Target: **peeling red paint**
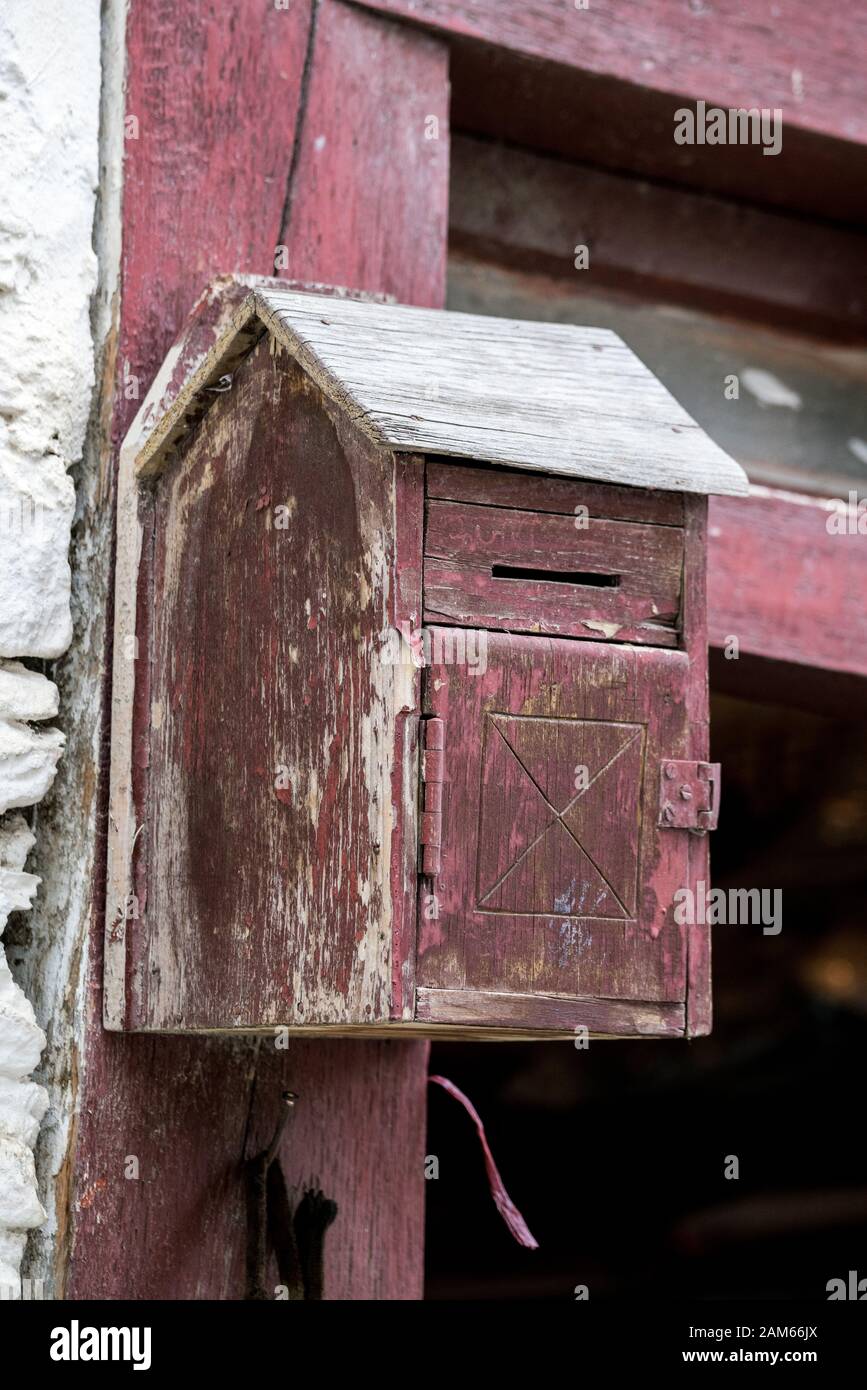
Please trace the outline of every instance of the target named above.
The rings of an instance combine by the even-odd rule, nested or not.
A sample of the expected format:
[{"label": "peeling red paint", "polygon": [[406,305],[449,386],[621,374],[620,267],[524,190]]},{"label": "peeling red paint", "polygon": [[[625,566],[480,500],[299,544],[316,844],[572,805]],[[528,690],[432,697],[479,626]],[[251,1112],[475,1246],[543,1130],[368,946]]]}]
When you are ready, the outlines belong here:
[{"label": "peeling red paint", "polygon": [[[149,381],[207,278],[230,270],[269,273],[278,241],[290,246],[293,274],[392,291],[403,301],[441,302],[444,282],[448,153],[446,48],[434,40],[328,0],[320,4],[317,45],[308,52],[310,0],[298,0],[285,13],[255,0],[238,0],[230,16],[182,0],[179,13],[132,0],[127,21],[127,108],[141,118],[142,139],[126,147],[123,293],[117,361]],[[290,1183],[315,1173],[343,1212],[331,1239],[326,1298],[403,1299],[421,1297],[425,1044],[299,1043],[288,1053],[205,1038],[133,1038],[105,1033],[101,1013],[103,900],[98,883],[76,1153],[69,1159],[79,1193],[90,1192],[94,1174],[113,1173],[74,1225],[67,1291],[68,1298],[235,1298],[242,1292],[245,1216],[239,1136],[248,1131],[251,1154],[268,1142],[273,1128],[273,1099],[290,1084],[302,1094],[284,1163]],[[443,138],[418,147],[424,160],[414,160],[404,133],[430,110],[442,118]],[[139,1185],[133,1202],[116,1155],[134,1151],[160,1182]],[[118,445],[137,406],[118,391],[112,425]],[[293,226],[280,226],[297,132],[299,156],[292,191]],[[297,125],[302,72],[309,57],[311,110]],[[389,220],[382,223],[380,166],[388,171]],[[217,300],[208,296],[198,307],[204,337]],[[142,728],[149,705],[143,659],[139,673]],[[345,139],[337,178],[328,174],[328,161]],[[194,347],[177,363],[176,376],[200,356]],[[329,137],[325,158],[312,147],[322,131]],[[386,1166],[396,1175],[385,1193],[379,1176]],[[327,189],[339,191],[336,216]],[[306,1101],[326,1096],[327,1107]]]}]

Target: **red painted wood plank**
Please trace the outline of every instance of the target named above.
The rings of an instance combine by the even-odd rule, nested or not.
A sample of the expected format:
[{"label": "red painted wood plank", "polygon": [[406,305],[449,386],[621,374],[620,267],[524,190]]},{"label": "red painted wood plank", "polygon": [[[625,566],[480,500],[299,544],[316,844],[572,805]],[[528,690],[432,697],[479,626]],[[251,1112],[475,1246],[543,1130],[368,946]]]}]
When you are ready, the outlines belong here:
[{"label": "red painted wood plank", "polygon": [[425,621],[601,640],[630,641],[675,647],[680,617],[683,532],[679,528],[646,524],[430,499],[427,510],[424,587]]},{"label": "red painted wood plank", "polygon": [[[290,1184],[318,1181],[341,1207],[326,1248],[326,1297],[416,1298],[422,1288],[424,1103],[428,1049],[417,1043],[304,1043],[288,1053],[268,1043],[131,1037],[103,1032],[101,1014],[103,884],[96,882],[77,1129],[67,1163],[75,1184],[63,1242],[72,1246],[65,1286],[66,1296],[90,1298],[228,1298],[242,1295],[245,1219],[241,1162],[270,1136],[284,1087],[300,1092],[296,1131],[285,1136],[284,1163]],[[127,111],[140,119],[140,140],[128,153],[124,201],[123,287],[118,361],[147,384],[204,283],[227,269],[269,273],[281,235],[307,48],[309,5],[301,0],[287,11],[245,0],[231,8],[183,0],[166,10],[133,0],[127,23]],[[341,279],[428,304],[442,298],[445,246],[412,228],[441,228],[447,192],[447,130],[441,126],[438,154],[396,162],[387,215],[405,227],[406,246],[384,237],[361,217],[348,239],[333,204],[310,175],[293,185],[292,212],[320,248],[320,261],[302,248],[313,279],[326,280],[330,238],[341,242]],[[382,101],[400,126],[404,63],[437,112],[446,110],[447,56],[438,44],[327,1],[319,9],[325,35],[340,30],[345,56],[358,35],[367,35],[367,109]],[[341,101],[341,83],[320,97],[320,120],[299,135],[302,175],[306,147],[363,135],[364,110]],[[362,139],[356,157],[341,164],[345,203],[370,210],[377,177]],[[113,419],[114,438],[121,439],[137,405],[118,390]],[[125,1178],[127,1155],[139,1158],[140,1180]],[[372,25],[384,34],[380,45],[370,45]],[[312,54],[311,81],[321,59]]]},{"label": "red painted wood plank", "polygon": [[[864,63],[866,22],[863,14],[835,10],[835,27],[815,24],[808,0],[790,0],[793,23],[773,15],[773,0],[762,0],[759,8],[726,0],[723,7],[686,7],[682,0],[659,0],[650,6],[635,0],[580,9],[551,0],[529,6],[438,0],[370,0],[371,8],[384,8],[448,36],[451,48],[452,127],[586,162],[594,167],[633,172],[751,202],[806,212],[819,218],[867,224],[865,119],[854,95]],[[712,105],[781,108],[785,131],[781,154],[766,158],[757,145],[674,145],[675,112],[701,98]]]},{"label": "red painted wood plank", "polygon": [[[282,240],[290,246],[288,273],[394,295],[402,301],[440,307],[445,297],[448,178],[448,57],[445,45],[332,0],[320,0],[310,67],[309,90]],[[394,1050],[394,1080],[383,1087],[372,1063],[365,1064],[365,1042],[320,1044],[324,1060],[330,1048],[341,1050],[337,1099],[351,1093],[354,1107],[343,1124],[323,1125],[318,1139],[338,1201],[341,1184],[357,1184],[360,1198],[350,1206],[342,1261],[342,1297],[362,1297],[375,1279],[379,1298],[420,1299],[423,1279],[425,1090],[429,1049],[426,1043],[397,1042],[380,1045]],[[285,1063],[275,1050],[261,1058],[257,1082],[262,1094],[272,1094],[284,1086]],[[300,1185],[309,1179],[302,1148],[285,1163],[288,1181]],[[425,141],[425,117],[438,117],[437,141]],[[360,1156],[365,1175],[356,1172]]]},{"label": "red painted wood plank", "polygon": [[[243,1299],[246,1222],[242,1158],[255,1156],[271,1139],[287,1085],[300,1095],[282,1145],[282,1162],[290,1185],[321,1185],[340,1210],[326,1242],[325,1297],[331,1299],[411,1299],[421,1297],[421,1203],[413,1194],[422,1188],[427,1064],[424,1044],[380,1042],[296,1042],[278,1052],[273,1041],[228,1043],[221,1040],[129,1037],[113,1034],[104,1036],[96,1057],[92,1037],[88,1047],[98,1070],[87,1087],[78,1154],[73,1258],[66,1297],[125,1299]],[[138,1159],[139,1178],[126,1179],[129,1157]]]},{"label": "red painted wood plank", "polygon": [[423,1221],[428,1045],[421,1042],[387,1041],[300,1042],[293,1039],[288,1052],[278,1052],[272,1043],[263,1043],[258,1055],[256,1091],[246,1152],[257,1153],[271,1138],[281,1091],[287,1081],[301,1096],[282,1146],[282,1162],[288,1183],[297,1189],[318,1184],[338,1203],[338,1216],[326,1239],[325,1298],[333,1300],[414,1300],[422,1298],[424,1236]]},{"label": "red painted wood plank", "polygon": [[430,498],[502,507],[511,507],[576,516],[578,507],[586,509],[586,516],[682,527],[684,519],[684,498],[682,493],[649,490],[525,473],[504,469],[480,468],[428,458],[426,465],[426,492]]},{"label": "red painted wood plank", "polygon": [[863,510],[841,509],[839,502],[753,487],[749,498],[714,498],[710,500],[708,606],[710,643],[723,649],[731,637],[736,637],[742,653],[867,677],[867,538]]},{"label": "red painted wood plank", "polygon": [[607,76],[665,93],[678,93],[689,99],[704,98],[723,107],[781,107],[790,125],[850,141],[867,142],[867,112],[863,100],[863,76],[867,58],[867,11],[857,5],[838,6],[818,16],[812,0],[750,0],[714,0],[714,5],[685,5],[682,0],[618,0],[613,4],[591,0],[585,8],[541,0],[364,0],[366,6],[443,32],[472,38],[530,58],[543,59],[586,72]]},{"label": "red painted wood plank", "polygon": [[[142,619],[153,609],[151,646],[139,647],[152,670],[147,703],[137,714],[152,792],[136,801],[136,821],[146,827],[136,861],[148,867],[139,912],[124,933],[132,960],[125,1027],[161,1031],[332,1025],[370,1026],[391,1013],[391,934],[395,923],[410,933],[414,914],[416,824],[411,814],[418,761],[394,769],[391,739],[397,709],[418,717],[419,673],[377,659],[381,635],[388,628],[388,606],[402,576],[401,603],[420,612],[421,526],[414,526],[409,557],[400,553],[388,520],[396,511],[395,460],[356,429],[341,407],[323,397],[288,354],[274,356],[266,336],[233,372],[231,392],[220,395],[157,483],[153,535],[152,595],[138,609]],[[241,605],[242,622],[227,643],[226,621]],[[392,860],[407,867],[392,895]],[[283,796],[273,788],[277,768],[284,771]],[[276,518],[277,503],[290,507],[288,518]],[[392,814],[392,773],[400,792]]]},{"label": "red painted wood plank", "polygon": [[[448,186],[448,90],[446,53],[442,43],[331,0],[318,6],[307,106],[283,239],[292,247],[287,271],[292,277],[394,294],[400,301],[438,307],[444,297]],[[406,198],[408,188],[417,190],[417,197]]]},{"label": "red painted wood plank", "polygon": [[445,726],[445,779],[442,821],[442,870],[435,883],[439,906],[438,918],[419,922],[418,984],[423,989],[682,1003],[686,997],[686,932],[672,917],[674,890],[687,884],[689,832],[658,829],[660,760],[688,756],[692,738],[687,699],[691,664],[687,653],[488,633],[484,669],[436,660],[436,630],[425,708]]},{"label": "red painted wood plank", "polygon": [[[302,2],[290,16],[246,0],[229,18],[218,6],[179,5],[166,12],[133,0],[127,20],[127,114],[136,116],[139,138],[127,140],[124,176],[122,288],[112,435],[119,444],[157,367],[207,279],[231,269],[270,271],[279,232],[301,91],[310,7]],[[101,1016],[103,882],[95,884],[88,1013],[84,1024],[81,1113],[69,1162],[74,1184],[67,1291],[71,1297],[182,1297],[233,1296],[244,1236],[243,1205],[227,1200],[227,1185],[234,1187],[255,1070],[249,1046],[228,1051],[221,1043],[166,1039],[150,1043],[104,1033]],[[141,1184],[124,1180],[124,1157],[128,1153],[140,1159]],[[261,210],[254,220],[236,216],[237,202],[257,201]],[[124,363],[140,388],[137,393],[123,391]],[[223,1133],[213,1136],[216,1095]],[[171,1145],[155,1143],[155,1133],[174,1136]],[[101,772],[105,805],[107,773]]]},{"label": "red painted wood plank", "polygon": [[[132,0],[127,23],[127,116],[136,116],[138,134],[125,142],[120,367],[126,358],[143,394],[200,292],[215,275],[236,271],[272,275],[292,159],[310,22],[311,0],[300,0],[285,11],[250,0],[227,7],[214,0],[199,4],[184,0],[167,6]],[[139,403],[125,398],[122,389],[117,396],[114,420],[115,438],[121,439]]]}]

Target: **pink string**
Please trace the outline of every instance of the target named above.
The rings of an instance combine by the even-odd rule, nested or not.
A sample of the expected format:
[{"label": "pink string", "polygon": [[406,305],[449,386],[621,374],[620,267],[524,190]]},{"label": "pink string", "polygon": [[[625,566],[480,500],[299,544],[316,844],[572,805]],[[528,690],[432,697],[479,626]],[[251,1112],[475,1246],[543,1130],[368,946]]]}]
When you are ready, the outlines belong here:
[{"label": "pink string", "polygon": [[429,1081],[440,1086],[463,1106],[475,1125],[482,1148],[489,1185],[495,1205],[507,1227],[518,1243],[527,1249],[537,1249],[538,1245],[521,1214],[508,1195],[488,1144],[483,1123],[477,1111],[466,1095],[448,1079],[438,1075],[430,1075]]}]

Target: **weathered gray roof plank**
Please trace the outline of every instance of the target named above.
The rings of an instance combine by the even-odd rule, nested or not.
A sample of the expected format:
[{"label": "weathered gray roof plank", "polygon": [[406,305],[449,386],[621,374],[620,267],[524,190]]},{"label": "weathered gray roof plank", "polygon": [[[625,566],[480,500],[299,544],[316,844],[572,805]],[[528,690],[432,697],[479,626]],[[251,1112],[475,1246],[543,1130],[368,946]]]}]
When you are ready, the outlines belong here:
[{"label": "weathered gray roof plank", "polygon": [[348,298],[333,298],[274,288],[273,281],[252,291],[226,335],[189,379],[169,412],[156,422],[136,460],[139,473],[158,472],[178,438],[214,397],[206,388],[230,370],[263,326],[376,442],[396,450],[487,461],[525,469],[632,486],[702,493],[746,493],[749,484],[740,466],[718,447],[628,346],[611,330],[470,315]]}]

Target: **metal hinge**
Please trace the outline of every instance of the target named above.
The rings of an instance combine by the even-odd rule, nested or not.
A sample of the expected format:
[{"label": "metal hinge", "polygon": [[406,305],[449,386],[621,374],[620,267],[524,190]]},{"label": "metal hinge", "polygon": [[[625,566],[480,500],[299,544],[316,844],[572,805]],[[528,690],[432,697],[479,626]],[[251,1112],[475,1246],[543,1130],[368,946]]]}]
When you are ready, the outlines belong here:
[{"label": "metal hinge", "polygon": [[440,872],[441,864],[442,820],[442,787],[444,779],[444,721],[439,718],[422,719],[422,742],[421,775],[424,791],[424,805],[421,817],[420,842],[423,848],[421,870],[423,875],[434,876]]},{"label": "metal hinge", "polygon": [[658,824],[662,828],[690,830],[698,835],[717,828],[720,794],[720,764],[692,761],[663,760],[660,770],[660,804]]}]

